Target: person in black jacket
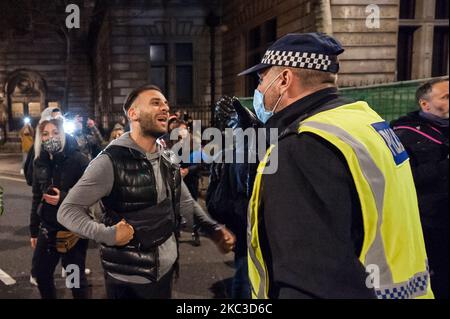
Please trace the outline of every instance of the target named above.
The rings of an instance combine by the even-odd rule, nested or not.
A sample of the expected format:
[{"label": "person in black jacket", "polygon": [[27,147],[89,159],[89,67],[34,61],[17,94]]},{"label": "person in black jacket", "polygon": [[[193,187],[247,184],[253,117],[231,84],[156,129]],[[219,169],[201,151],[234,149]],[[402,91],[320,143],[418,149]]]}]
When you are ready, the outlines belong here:
[{"label": "person in black jacket", "polygon": [[102,135],[95,122],[95,121],[89,118],[87,120],[80,114],[75,114],[75,116],[70,113],[65,114],[65,118],[72,122],[74,126],[73,136],[77,142],[79,148],[81,153],[89,159],[90,161],[98,155],[101,151],[105,142]]},{"label": "person in black jacket", "polygon": [[[210,167],[210,177],[206,200],[208,210],[212,216],[225,225],[236,235],[236,245],[234,251],[234,262],[235,272],[232,283],[231,292],[231,299],[251,299],[247,257],[247,210],[252,190],[257,164],[250,162],[248,157],[249,139],[245,139],[242,143],[237,143],[235,138],[232,148],[227,145],[217,156],[219,157],[232,150],[234,159],[238,159],[238,154],[242,156],[243,162],[234,161],[231,163],[213,162]],[[216,104],[214,124],[223,132],[228,128],[233,129],[233,134],[236,138],[239,129],[245,130],[252,127],[256,129],[262,126],[253,113],[242,106],[236,97],[223,96]]]},{"label": "person in black jacket", "polygon": [[[57,249],[57,238],[64,234],[70,235],[64,227],[57,222],[57,210],[70,189],[79,180],[88,164],[88,159],[80,153],[75,140],[67,138],[64,133],[62,120],[52,119],[40,123],[38,129],[40,133],[40,152],[35,157],[33,164],[33,176],[32,185],[33,197],[30,222],[31,245],[34,250],[33,261],[33,274],[36,278],[41,297],[45,299],[56,299],[56,293],[53,276],[56,267],[60,259],[65,269],[74,269],[68,265],[74,265],[78,266],[79,284],[72,288],[73,298],[88,298],[88,286],[85,274],[85,264],[88,240],[71,237],[77,243],[64,254]],[[69,244],[66,240],[62,242]]]},{"label": "person in black jacket", "polygon": [[412,170],[417,191],[422,224],[431,273],[431,280],[434,293],[436,298],[448,298],[449,282],[449,223],[448,202],[449,160],[449,86],[448,78],[442,78],[429,81],[423,84],[417,89],[416,96],[420,109],[410,113],[392,122],[391,125],[405,147],[410,157]]},{"label": "person in black jacket", "polygon": [[[24,173],[26,181],[29,186],[32,186],[33,174],[33,163],[35,156],[37,146],[40,148],[41,142],[41,138],[39,130],[35,130],[36,132],[34,139],[34,146],[28,151],[27,157],[23,166]],[[41,113],[41,117],[39,121],[38,125],[46,120],[54,119],[58,118],[63,119],[63,117],[60,108],[48,107]]]},{"label": "person in black jacket", "polygon": [[[189,152],[189,160],[180,162],[180,172],[184,182],[186,185],[193,199],[197,201],[199,197],[199,189],[201,174],[208,169],[205,163],[206,156],[202,149],[198,150],[194,150],[194,136],[190,131],[187,123],[183,121],[177,120],[175,121],[173,129],[178,129],[179,139],[183,146],[178,150],[177,154],[181,159],[185,148],[187,148]],[[199,231],[200,229],[200,224],[196,215],[193,215],[192,240],[194,246],[200,246],[201,244]],[[186,222],[185,216],[182,216],[182,221]]]}]

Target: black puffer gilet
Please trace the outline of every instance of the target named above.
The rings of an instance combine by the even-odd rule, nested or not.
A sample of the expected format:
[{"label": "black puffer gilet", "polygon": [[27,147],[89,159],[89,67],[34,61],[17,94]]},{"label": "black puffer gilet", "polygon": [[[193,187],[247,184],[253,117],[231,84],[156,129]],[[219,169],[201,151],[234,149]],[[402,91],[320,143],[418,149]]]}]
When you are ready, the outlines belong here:
[{"label": "black puffer gilet", "polygon": [[[122,219],[127,220],[136,216],[146,219],[154,218],[154,216],[143,216],[142,211],[158,205],[158,198],[156,180],[152,165],[143,153],[127,147],[119,146],[110,146],[101,153],[110,156],[114,169],[114,182],[112,190],[108,196],[102,199],[103,204],[106,210],[103,221],[105,225],[110,226],[114,225]],[[148,249],[143,250],[140,248],[147,245],[140,243],[134,238],[130,243],[123,247],[103,245],[101,249],[102,265],[107,272],[125,275],[135,275],[145,277],[153,281],[157,279],[159,261],[158,244]],[[180,219],[179,211],[180,207],[181,179],[179,165],[174,163],[170,151],[163,151],[161,155],[161,172],[163,180],[169,191],[168,196],[172,204],[173,224],[167,231],[164,237],[165,239],[177,232]]]}]

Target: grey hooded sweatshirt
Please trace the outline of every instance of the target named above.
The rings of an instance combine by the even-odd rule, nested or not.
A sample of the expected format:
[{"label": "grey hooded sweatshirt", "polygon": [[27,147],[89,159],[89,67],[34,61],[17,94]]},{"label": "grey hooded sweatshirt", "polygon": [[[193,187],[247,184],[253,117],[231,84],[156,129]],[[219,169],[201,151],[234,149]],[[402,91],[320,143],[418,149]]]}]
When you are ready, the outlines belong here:
[{"label": "grey hooded sweatshirt", "polygon": [[[89,239],[111,246],[115,246],[115,226],[109,227],[92,219],[90,215],[89,207],[95,204],[112,191],[114,180],[114,173],[112,161],[106,154],[101,154],[92,161],[79,181],[70,191],[59,208],[57,216],[58,222],[71,231]],[[112,141],[110,145],[122,146],[134,149],[146,155],[153,167],[157,185],[158,203],[165,199],[167,183],[163,181],[160,168],[160,151],[153,153],[147,153],[132,140],[129,131],[116,140]],[[205,231],[210,233],[219,226],[217,222],[210,218],[207,214],[191,196],[183,181],[181,187],[180,212],[185,215],[192,214],[196,215]],[[159,257],[160,267],[157,275],[158,280],[172,268],[177,258],[177,250],[175,236],[173,235],[159,247]],[[128,276],[108,273],[114,278],[126,282],[142,284],[149,283],[148,279],[138,276]]]}]

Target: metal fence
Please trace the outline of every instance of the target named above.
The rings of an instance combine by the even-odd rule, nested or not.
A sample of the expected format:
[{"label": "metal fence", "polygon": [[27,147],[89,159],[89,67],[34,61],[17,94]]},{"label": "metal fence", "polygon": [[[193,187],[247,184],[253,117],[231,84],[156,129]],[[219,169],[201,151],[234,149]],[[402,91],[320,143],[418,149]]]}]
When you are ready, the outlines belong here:
[{"label": "metal fence", "polygon": [[[418,107],[415,97],[416,89],[423,83],[432,79],[432,78],[423,79],[367,86],[343,88],[340,89],[341,94],[352,99],[365,101],[383,118],[387,121],[390,121],[417,109]],[[205,128],[211,124],[211,110],[209,105],[198,105],[189,107],[173,107],[172,110],[179,109],[188,112],[191,117],[195,120],[202,120],[202,124]],[[253,97],[243,97],[239,99],[244,106],[252,110]]]},{"label": "metal fence", "polygon": [[[423,79],[415,80],[367,86],[343,88],[339,90],[342,95],[353,99],[365,101],[383,118],[387,121],[390,121],[399,117],[407,113],[418,109],[418,105],[415,96],[416,89],[423,83],[434,78]],[[252,98],[242,98],[241,101],[243,105],[252,109]],[[444,77],[437,77],[439,78],[448,79],[448,76]]]},{"label": "metal fence", "polygon": [[415,96],[416,89],[423,83],[432,79],[420,79],[410,81],[396,82],[385,84],[375,85],[360,87],[342,88],[340,91],[342,95],[358,100],[362,100],[367,102],[381,117],[388,121],[395,119],[407,113],[418,109],[418,105]]},{"label": "metal fence", "polygon": [[201,120],[202,127],[209,127],[211,124],[211,106],[209,105],[197,105],[193,106],[171,106],[171,112],[176,111],[174,110],[179,110],[182,112],[187,112],[188,115],[194,120]]}]

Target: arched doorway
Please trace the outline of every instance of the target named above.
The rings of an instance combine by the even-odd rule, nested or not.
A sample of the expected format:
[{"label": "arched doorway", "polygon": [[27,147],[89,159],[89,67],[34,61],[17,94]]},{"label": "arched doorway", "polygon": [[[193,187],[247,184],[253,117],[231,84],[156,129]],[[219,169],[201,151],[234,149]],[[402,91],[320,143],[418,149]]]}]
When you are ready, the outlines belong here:
[{"label": "arched doorway", "polygon": [[46,84],[43,78],[35,71],[22,69],[12,72],[8,77],[5,88],[6,105],[8,116],[8,131],[18,131],[23,125],[23,121],[25,117],[29,117],[33,126],[35,126],[38,122],[42,111],[46,105]]}]

